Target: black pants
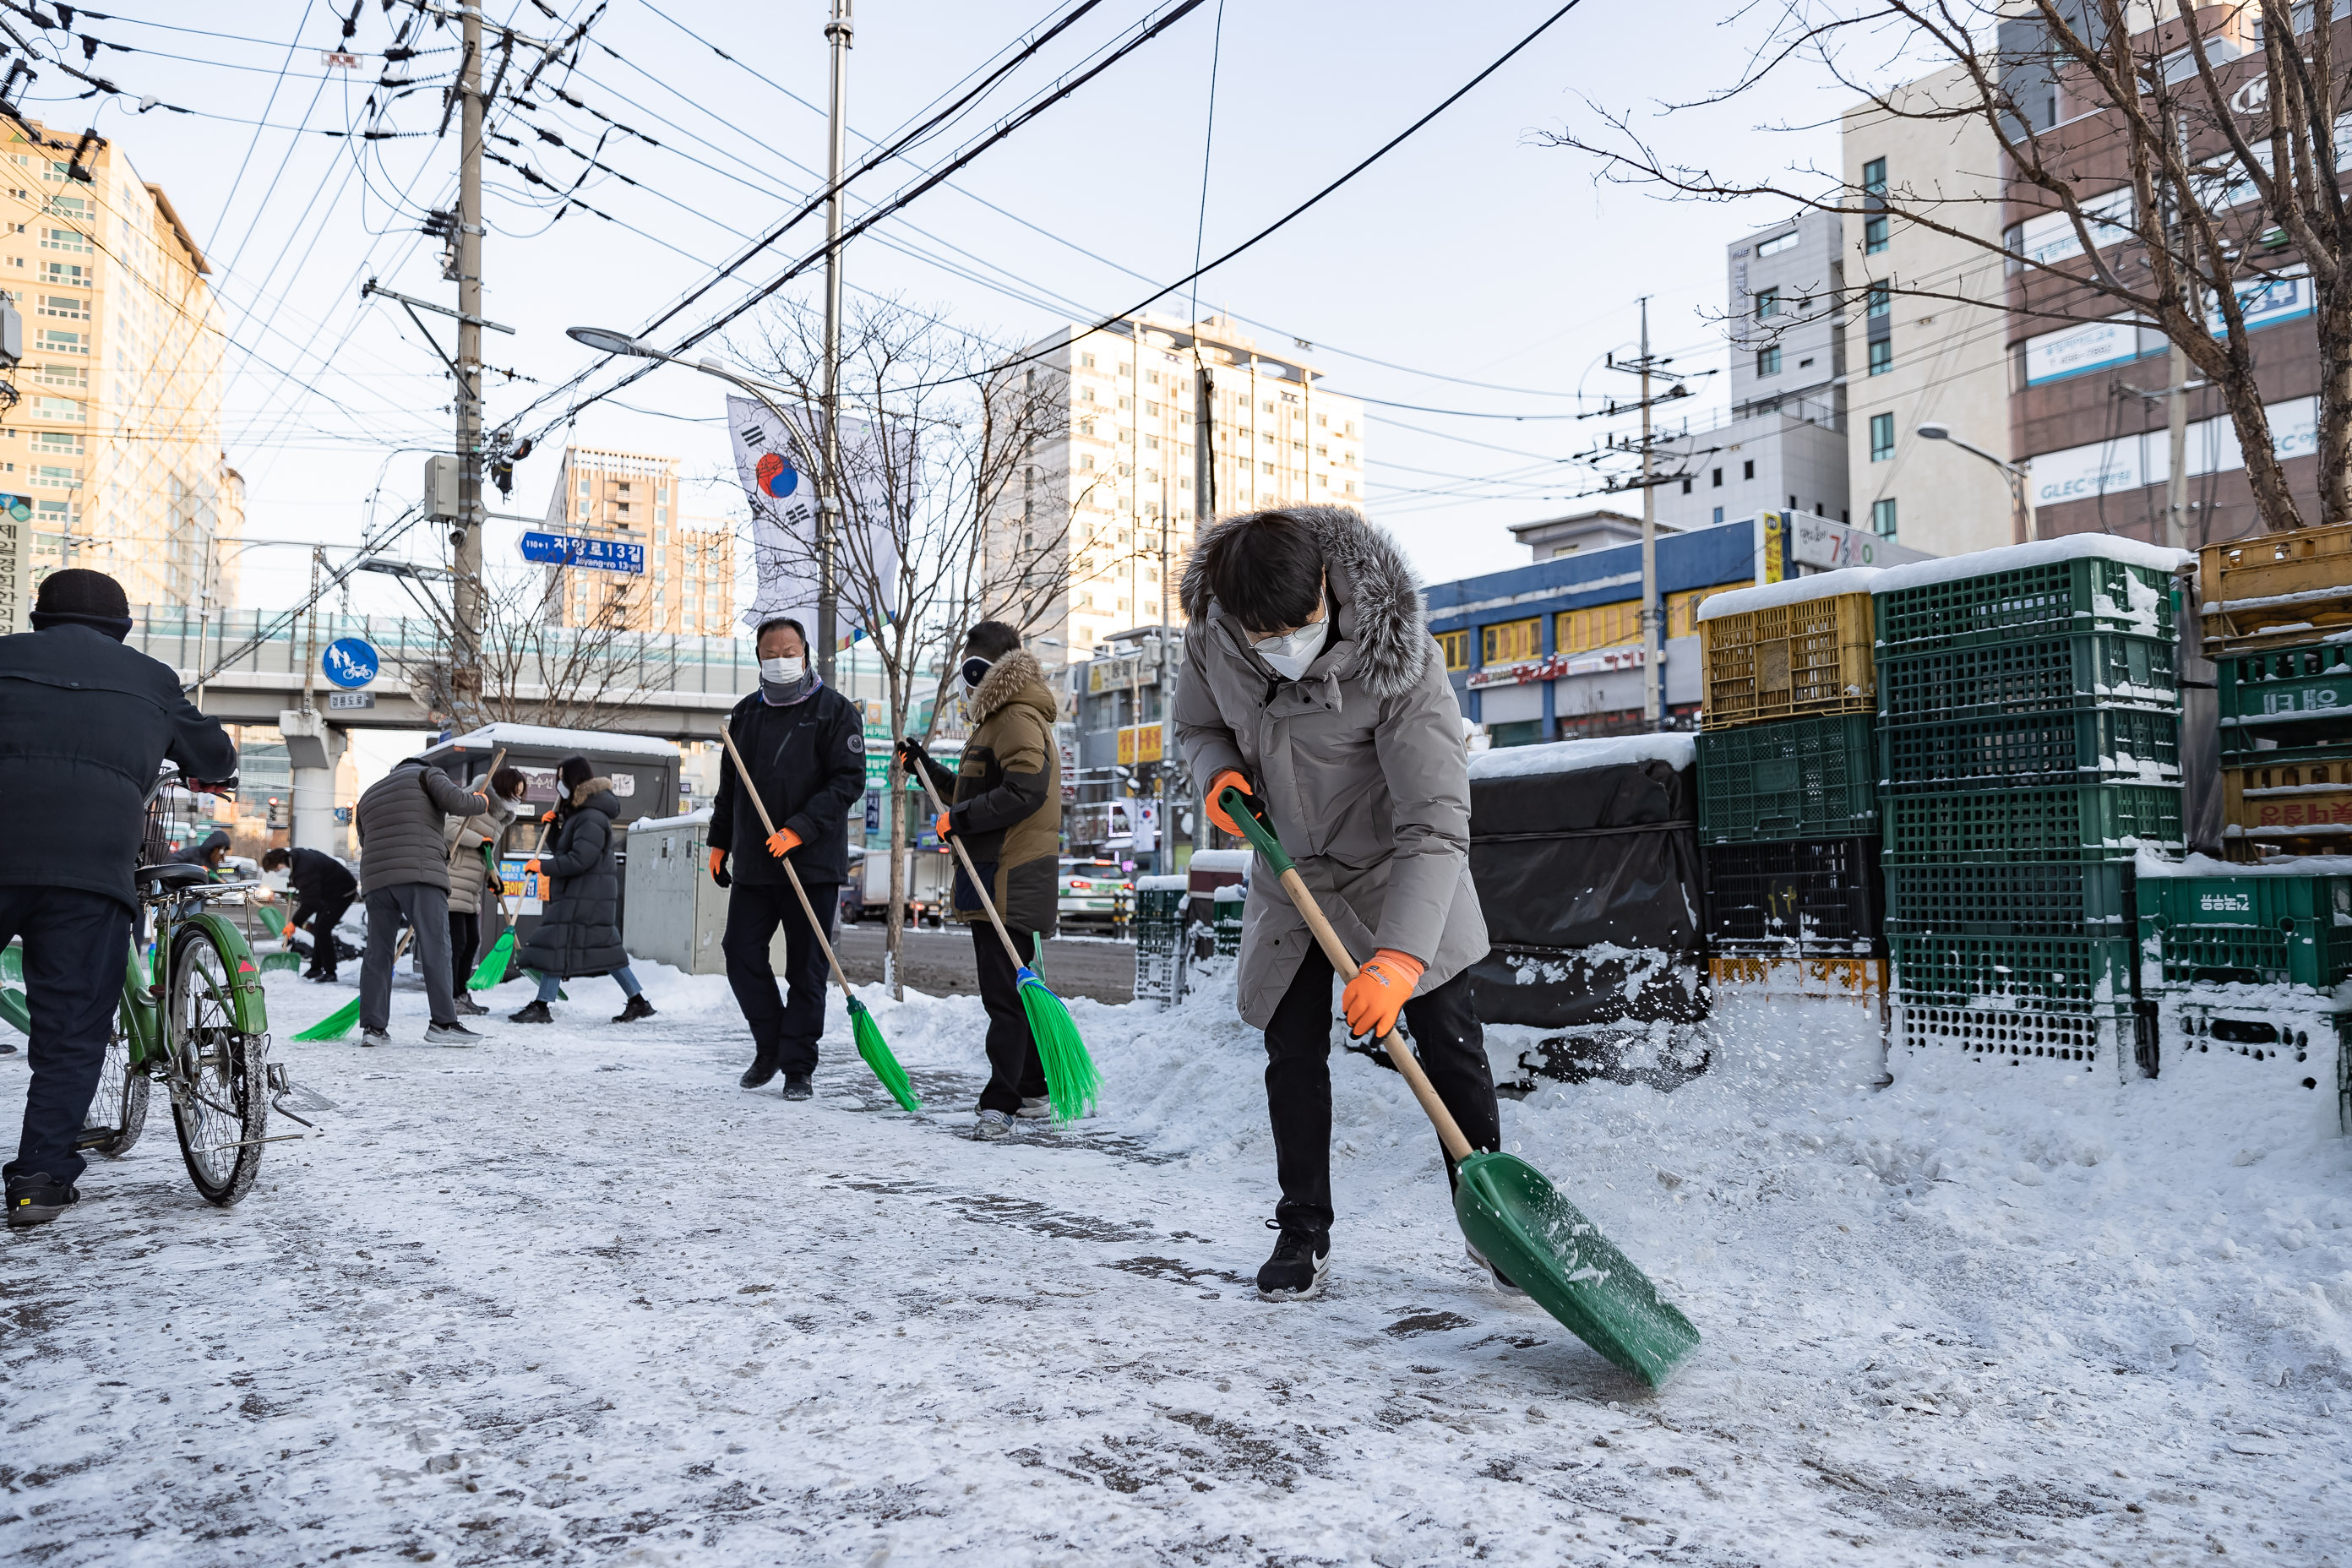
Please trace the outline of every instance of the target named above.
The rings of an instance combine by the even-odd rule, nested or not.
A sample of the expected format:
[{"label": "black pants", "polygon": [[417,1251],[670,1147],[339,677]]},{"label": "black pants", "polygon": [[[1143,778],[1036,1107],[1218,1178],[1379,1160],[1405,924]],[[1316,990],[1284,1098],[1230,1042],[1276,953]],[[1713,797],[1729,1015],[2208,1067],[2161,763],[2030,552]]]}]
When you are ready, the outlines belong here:
[{"label": "black pants", "polygon": [[449,934],[453,992],[462,992],[477,961],[479,942],[479,923],[477,912],[451,910],[447,917]]},{"label": "black pants", "polygon": [[17,1157],[0,1170],[7,1182],[37,1174],[69,1184],[84,1171],[87,1163],[74,1148],[101,1077],[106,1049],[121,994],[131,930],[131,907],[107,895],[74,889],[0,886],[0,946],[21,935],[26,999],[30,1023],[28,1058],[31,1074]]},{"label": "black pants", "polygon": [[[774,1062],[788,1077],[812,1073],[818,1063],[818,1039],[824,1029],[829,969],[796,894],[789,884],[748,885],[739,879],[732,885],[722,945],[730,984],[752,1034],[756,1060]],[[803,887],[829,939],[839,900],[839,883],[812,883]],[[770,956],[771,940],[781,923],[784,933],[787,959],[784,992],[780,991]]]},{"label": "black pants", "polygon": [[[1018,992],[1016,967],[1006,953],[992,924],[982,920],[973,925],[978,986],[989,1018],[986,1045],[992,1076],[980,1099],[979,1109],[1015,1113],[1024,1099],[1044,1098],[1048,1092],[1041,1058]],[[1008,926],[1008,933],[1017,950],[1031,957],[1034,969],[1039,949],[1036,933]]]},{"label": "black pants", "polygon": [[[1319,948],[1310,946],[1265,1033],[1268,1055],[1265,1080],[1281,1194],[1275,1218],[1284,1226],[1327,1232],[1334,1219],[1329,1176],[1329,1144],[1332,1108],[1328,1058],[1336,975]],[[1479,1151],[1498,1151],[1500,1131],[1498,1104],[1466,971],[1403,1005],[1403,1021],[1423,1069],[1466,1138]],[[1454,1172],[1449,1156],[1446,1165],[1450,1183]]]},{"label": "black pants", "polygon": [[335,927],[354,900],[349,896],[331,900],[305,909],[304,915],[311,939],[311,955],[307,974],[333,981],[338,975],[339,946]]}]

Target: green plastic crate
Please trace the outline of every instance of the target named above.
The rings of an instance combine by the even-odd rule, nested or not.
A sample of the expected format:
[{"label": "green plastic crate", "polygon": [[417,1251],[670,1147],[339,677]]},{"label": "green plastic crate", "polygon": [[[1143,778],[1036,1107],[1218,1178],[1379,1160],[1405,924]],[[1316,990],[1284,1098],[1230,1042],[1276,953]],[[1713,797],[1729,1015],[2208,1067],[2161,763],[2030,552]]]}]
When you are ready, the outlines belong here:
[{"label": "green plastic crate", "polygon": [[2132,858],[2140,847],[2176,855],[2184,849],[2181,788],[2176,785],[2074,784],[1937,794],[1890,795],[1884,798],[1884,866],[2051,861],[2097,861]]},{"label": "green plastic crate", "polygon": [[2220,735],[2222,752],[2234,755],[2252,752],[2259,744],[2305,749],[2352,742],[2352,644],[2325,643],[2225,656],[2215,660]]},{"label": "green plastic crate", "polygon": [[2176,635],[2173,588],[2169,574],[2156,568],[2087,556],[2021,566],[1875,594],[1877,647],[1882,656],[1975,646],[2012,639],[2101,631],[2129,633],[2171,642]]},{"label": "green plastic crate", "polygon": [[1879,731],[1881,794],[1913,794],[2070,783],[2179,784],[2179,717],[2176,711],[2100,709],[1882,725]]},{"label": "green plastic crate", "polygon": [[1884,654],[1877,662],[1881,721],[1894,723],[2112,706],[2179,710],[2179,697],[2174,644],[2153,638],[2114,633],[2088,633],[2056,637],[2027,637],[1918,654]]},{"label": "green plastic crate", "polygon": [[2137,897],[2144,986],[2167,988],[2225,984],[2288,984],[2328,990],[2352,974],[2352,876],[2250,875],[2246,876],[2149,877],[2140,880]]},{"label": "green plastic crate", "polygon": [[1867,713],[1779,720],[1701,732],[1696,738],[1700,841],[1706,844],[1839,837],[1876,833],[1880,828],[1872,742],[1874,721]]},{"label": "green plastic crate", "polygon": [[2089,864],[2047,861],[2011,864],[1956,863],[1894,868],[1885,870],[1888,932],[2130,937],[2135,916],[2133,861],[2119,860]]},{"label": "green plastic crate", "polygon": [[1888,938],[1893,989],[1905,1002],[1940,1005],[1981,1005],[1990,999],[2062,1006],[2121,1006],[2133,1001],[2136,943],[2127,936],[2001,935],[1937,932],[1891,932]]},{"label": "green plastic crate", "polygon": [[1916,1051],[1956,1052],[1987,1063],[2014,1066],[2054,1063],[2064,1069],[2103,1072],[2117,1077],[2134,1076],[2147,1051],[2147,1023],[2128,1005],[2103,1006],[1977,1006],[1896,998],[1890,1005],[1890,1044]]}]

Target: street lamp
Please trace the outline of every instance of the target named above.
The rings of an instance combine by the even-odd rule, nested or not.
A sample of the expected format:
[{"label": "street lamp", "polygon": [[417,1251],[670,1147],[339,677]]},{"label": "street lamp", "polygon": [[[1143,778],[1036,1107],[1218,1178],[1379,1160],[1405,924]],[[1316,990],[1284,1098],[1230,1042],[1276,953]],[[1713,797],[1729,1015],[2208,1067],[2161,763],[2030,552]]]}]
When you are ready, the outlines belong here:
[{"label": "street lamp", "polygon": [[2011,491],[2014,521],[2022,542],[2037,539],[2036,519],[2028,487],[2029,468],[2000,458],[1953,435],[1948,426],[1937,421],[1916,426],[1916,434],[1922,438],[1948,442],[1994,465],[2003,472]]},{"label": "street lamp", "polygon": [[[566,336],[599,353],[686,365],[730,383],[755,398],[772,413],[784,430],[792,429],[792,420],[770,395],[764,385],[733,371],[715,357],[706,356],[693,362],[658,349],[625,331],[593,326],[573,326],[566,329]],[[819,588],[815,634],[819,674],[828,686],[835,683],[835,651],[837,619],[837,595],[834,566],[835,524],[838,509],[834,475],[827,471],[820,476],[818,535]]]}]

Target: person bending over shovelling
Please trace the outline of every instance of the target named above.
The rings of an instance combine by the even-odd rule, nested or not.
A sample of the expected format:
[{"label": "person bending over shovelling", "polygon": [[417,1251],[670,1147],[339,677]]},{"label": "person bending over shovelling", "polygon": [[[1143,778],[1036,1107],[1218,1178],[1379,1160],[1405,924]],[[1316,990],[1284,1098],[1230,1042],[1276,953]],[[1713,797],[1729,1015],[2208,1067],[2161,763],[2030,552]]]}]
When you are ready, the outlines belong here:
[{"label": "person bending over shovelling", "polygon": [[265,872],[285,868],[295,905],[288,919],[288,931],[308,924],[313,947],[302,978],[330,984],[337,981],[340,954],[335,927],[358,894],[358,880],[339,858],[306,847],[278,847],[267,851],[261,863]]},{"label": "person bending over shovelling", "polygon": [[45,1224],[75,1202],[86,1159],[75,1147],[100,1079],[138,909],[134,883],[145,824],[142,802],[167,757],[189,783],[234,779],[237,750],[220,723],[194,709],[170,667],[122,645],[133,626],[123,589],[104,573],[74,568],[53,572],[42,582],[30,619],[35,631],[0,638],[0,801],[6,802],[10,831],[0,835],[0,947],[21,935],[31,1070],[16,1156],[4,1170],[9,1226]]},{"label": "person bending over shovelling", "polygon": [[202,840],[181,850],[172,857],[173,863],[199,866],[217,880],[231,847],[230,836],[225,830],[214,829]]},{"label": "person bending over shovelling", "polygon": [[[1234,516],[1202,533],[1185,569],[1181,598],[1190,622],[1173,715],[1189,775],[1206,782],[1211,820],[1238,831],[1217,800],[1229,784],[1261,800],[1306,883],[1362,969],[1341,997],[1350,1033],[1381,1037],[1402,1017],[1426,1072],[1469,1141],[1483,1152],[1499,1149],[1499,1110],[1466,971],[1489,947],[1468,863],[1469,789],[1459,709],[1425,624],[1418,582],[1394,542],[1350,509],[1306,506]],[[1251,878],[1235,983],[1241,1016],[1266,1034],[1265,1080],[1281,1196],[1268,1226],[1281,1233],[1257,1282],[1274,1299],[1311,1297],[1323,1288],[1335,1213],[1328,1173],[1331,1102],[1328,1049],[1333,968],[1275,877]]]},{"label": "person bending over shovelling", "polygon": [[656,1013],[630,968],[619,925],[621,886],[615,860],[613,823],[620,808],[609,777],[596,774],[586,758],[573,755],[559,763],[560,801],[553,813],[552,848],[525,863],[527,873],[543,871],[551,881],[539,922],[518,947],[514,963],[539,974],[537,998],[509,1018],[516,1024],[553,1024],[550,1004],[558,998],[561,980],[608,973],[627,998],[614,1023],[633,1023]]},{"label": "person bending over shovelling", "polygon": [[[1016,947],[1040,971],[1044,940],[1055,933],[1057,917],[1061,799],[1058,748],[1054,732],[1059,706],[1039,664],[1011,626],[994,621],[977,624],[967,635],[962,673],[972,729],[954,773],[929,757],[918,739],[902,738],[897,754],[910,774],[919,765],[950,805],[935,823],[940,838],[960,835]],[[954,919],[973,925],[977,976],[989,1023],[985,1047],[992,1068],[971,1135],[980,1142],[1007,1137],[1013,1118],[1043,1119],[1052,1114],[1042,1061],[1018,993],[1017,974],[959,859],[951,901]]]},{"label": "person bending over shovelling", "polygon": [[[825,1016],[828,971],[823,951],[785,873],[789,863],[829,937],[847,869],[846,821],[853,805],[862,799],[866,778],[863,714],[809,667],[804,630],[797,620],[777,616],[758,629],[759,686],[729,714],[727,725],[776,831],[762,839],[759,807],[747,799],[731,757],[724,760],[709,833],[710,875],[730,893],[722,945],[730,984],[752,1035],[755,1058],[739,1080],[746,1089],[762,1087],[782,1070],[786,1100],[809,1100]],[[785,939],[788,994],[780,992],[770,955],[772,940],[780,924]]]}]

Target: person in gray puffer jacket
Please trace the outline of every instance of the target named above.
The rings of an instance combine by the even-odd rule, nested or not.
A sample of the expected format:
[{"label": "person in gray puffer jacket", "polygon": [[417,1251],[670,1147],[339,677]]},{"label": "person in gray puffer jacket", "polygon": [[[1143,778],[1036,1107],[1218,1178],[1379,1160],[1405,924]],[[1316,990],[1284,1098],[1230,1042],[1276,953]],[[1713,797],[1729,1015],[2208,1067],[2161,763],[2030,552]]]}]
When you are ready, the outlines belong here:
[{"label": "person in gray puffer jacket", "polygon": [[429,1043],[467,1046],[479,1038],[460,1021],[454,1001],[447,920],[450,880],[444,830],[448,817],[471,817],[491,809],[487,793],[466,790],[420,756],[404,760],[362,795],[352,816],[361,851],[361,888],[369,923],[361,993],[362,1044],[386,1046],[397,934],[403,925],[411,927],[430,1007]]},{"label": "person in gray puffer jacket", "polygon": [[[1263,802],[1286,853],[1361,971],[1341,997],[1350,1034],[1382,1037],[1402,1018],[1428,1076],[1470,1142],[1486,1152],[1499,1148],[1499,1110],[1466,972],[1490,946],[1468,864],[1469,789],[1459,707],[1426,626],[1417,580],[1394,542],[1349,508],[1300,507],[1234,516],[1202,532],[1186,567],[1181,591],[1189,623],[1173,716],[1187,771],[1203,788],[1210,820],[1237,832],[1218,801],[1229,784]],[[1272,1225],[1282,1233],[1257,1281],[1263,1295],[1287,1300],[1315,1295],[1323,1286],[1334,1213],[1328,1170],[1332,1102],[1328,1055],[1334,971],[1278,880],[1264,874],[1251,878],[1236,975],[1240,1014],[1265,1032],[1267,1091],[1281,1195]]]},{"label": "person in gray puffer jacket", "polygon": [[509,1017],[515,1024],[547,1024],[554,1021],[549,1004],[558,998],[562,979],[600,974],[611,974],[628,1000],[613,1022],[628,1023],[655,1015],[629,965],[620,929],[621,884],[615,862],[613,822],[620,808],[610,778],[595,774],[586,758],[574,755],[558,765],[562,790],[550,848],[528,866],[545,872],[551,883],[541,919],[516,952],[515,963],[540,974],[537,999]]}]

